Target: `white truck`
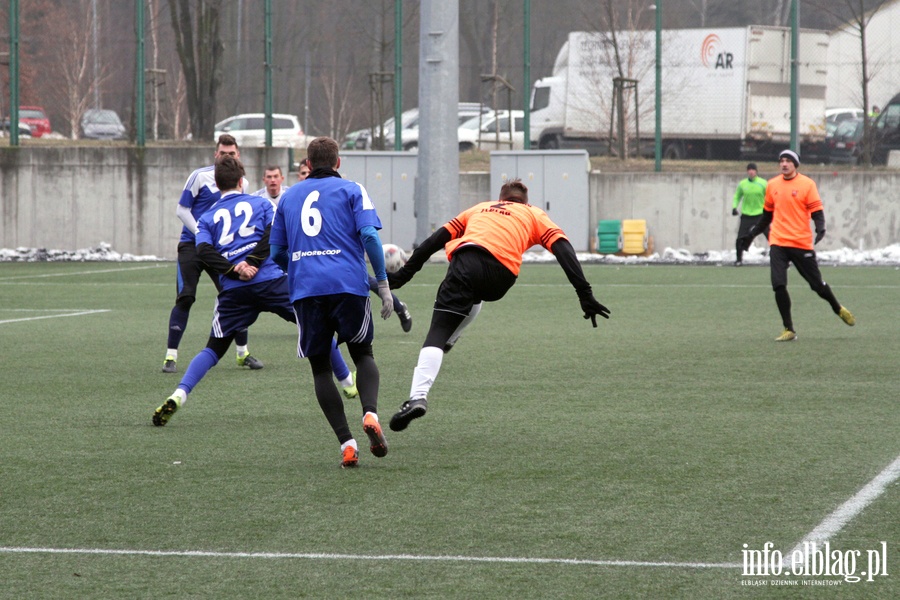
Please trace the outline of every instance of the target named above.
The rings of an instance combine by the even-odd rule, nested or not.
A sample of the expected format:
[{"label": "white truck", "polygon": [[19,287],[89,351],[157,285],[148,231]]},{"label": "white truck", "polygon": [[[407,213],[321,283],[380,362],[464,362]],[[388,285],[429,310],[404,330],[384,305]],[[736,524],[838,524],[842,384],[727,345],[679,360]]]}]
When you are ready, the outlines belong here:
[{"label": "white truck", "polygon": [[[758,155],[771,156],[790,142],[791,124],[791,42],[789,29],[764,25],[734,28],[666,30],[662,32],[662,74],[661,121],[663,156],[667,158],[717,158],[728,159]],[[615,152],[616,127],[609,126],[613,115],[613,78],[620,76],[615,59],[616,45],[623,66],[622,77],[636,81],[637,108],[633,88],[623,94],[623,110],[616,109],[615,122],[624,114],[630,154],[653,155],[655,134],[656,40],[655,31],[617,31],[614,45],[612,32],[571,32],[556,58],[552,75],[535,81],[531,102],[530,137],[533,148],[585,148],[594,153]],[[799,34],[798,136],[803,147],[821,145],[825,135],[824,120],[828,35],[825,31],[802,30]],[[633,143],[639,131],[640,145]]]}]

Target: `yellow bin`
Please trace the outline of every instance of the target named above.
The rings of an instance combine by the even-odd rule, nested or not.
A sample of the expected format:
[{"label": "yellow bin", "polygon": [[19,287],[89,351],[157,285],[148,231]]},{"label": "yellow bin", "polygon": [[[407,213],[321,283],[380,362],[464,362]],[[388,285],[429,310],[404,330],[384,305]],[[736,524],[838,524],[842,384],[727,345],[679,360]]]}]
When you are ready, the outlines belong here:
[{"label": "yellow bin", "polygon": [[622,253],[639,255],[646,253],[648,246],[648,236],[646,220],[640,219],[622,220],[622,236],[623,240]]}]

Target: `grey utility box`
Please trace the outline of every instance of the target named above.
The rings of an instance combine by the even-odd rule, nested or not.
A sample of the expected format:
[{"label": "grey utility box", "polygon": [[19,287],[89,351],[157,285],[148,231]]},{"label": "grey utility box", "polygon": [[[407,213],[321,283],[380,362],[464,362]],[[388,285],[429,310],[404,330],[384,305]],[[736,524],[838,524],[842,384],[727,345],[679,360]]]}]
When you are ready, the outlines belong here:
[{"label": "grey utility box", "polygon": [[491,151],[490,156],[490,182],[491,198],[499,198],[500,188],[507,179],[520,178],[529,189],[529,203],[546,211],[550,217],[566,234],[576,251],[585,252],[590,250],[591,229],[589,203],[589,179],[590,163],[587,150],[543,150],[539,151]]},{"label": "grey utility box", "polygon": [[393,243],[407,250],[412,249],[416,234],[416,219],[414,207],[414,192],[418,161],[418,154],[406,152],[378,152],[346,151],[340,153],[341,163],[339,170],[343,178],[358,182],[365,187],[376,208],[383,225],[380,235],[383,243]]}]

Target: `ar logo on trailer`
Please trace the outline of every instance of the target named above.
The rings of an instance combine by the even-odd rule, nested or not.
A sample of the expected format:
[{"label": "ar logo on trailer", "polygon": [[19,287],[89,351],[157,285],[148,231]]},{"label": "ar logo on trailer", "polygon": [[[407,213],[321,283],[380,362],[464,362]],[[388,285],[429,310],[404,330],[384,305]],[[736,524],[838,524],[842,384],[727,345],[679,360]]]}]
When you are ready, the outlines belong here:
[{"label": "ar logo on trailer", "polygon": [[721,48],[722,43],[718,35],[714,34],[709,34],[703,41],[701,49],[701,61],[704,66],[708,68],[721,69],[733,69],[733,53],[722,51]]}]

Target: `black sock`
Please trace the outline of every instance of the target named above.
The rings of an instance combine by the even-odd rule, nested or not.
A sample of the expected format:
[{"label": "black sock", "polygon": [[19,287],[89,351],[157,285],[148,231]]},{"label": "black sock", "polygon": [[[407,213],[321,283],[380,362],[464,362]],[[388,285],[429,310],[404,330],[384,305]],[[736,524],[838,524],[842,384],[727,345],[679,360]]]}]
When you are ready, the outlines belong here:
[{"label": "black sock", "polygon": [[840,313],[841,306],[834,295],[830,287],[827,283],[824,283],[822,289],[818,293],[819,296],[827,301],[836,315]]},{"label": "black sock", "polygon": [[341,444],[353,438],[349,428],[344,410],[342,398],[333,380],[333,376],[330,370],[327,372],[314,374],[314,385],[316,397],[325,416]]},{"label": "black sock", "polygon": [[791,311],[791,300],[786,287],[782,287],[775,288],[775,296],[777,305],[782,318],[784,327],[789,330],[794,331],[792,322]]}]

